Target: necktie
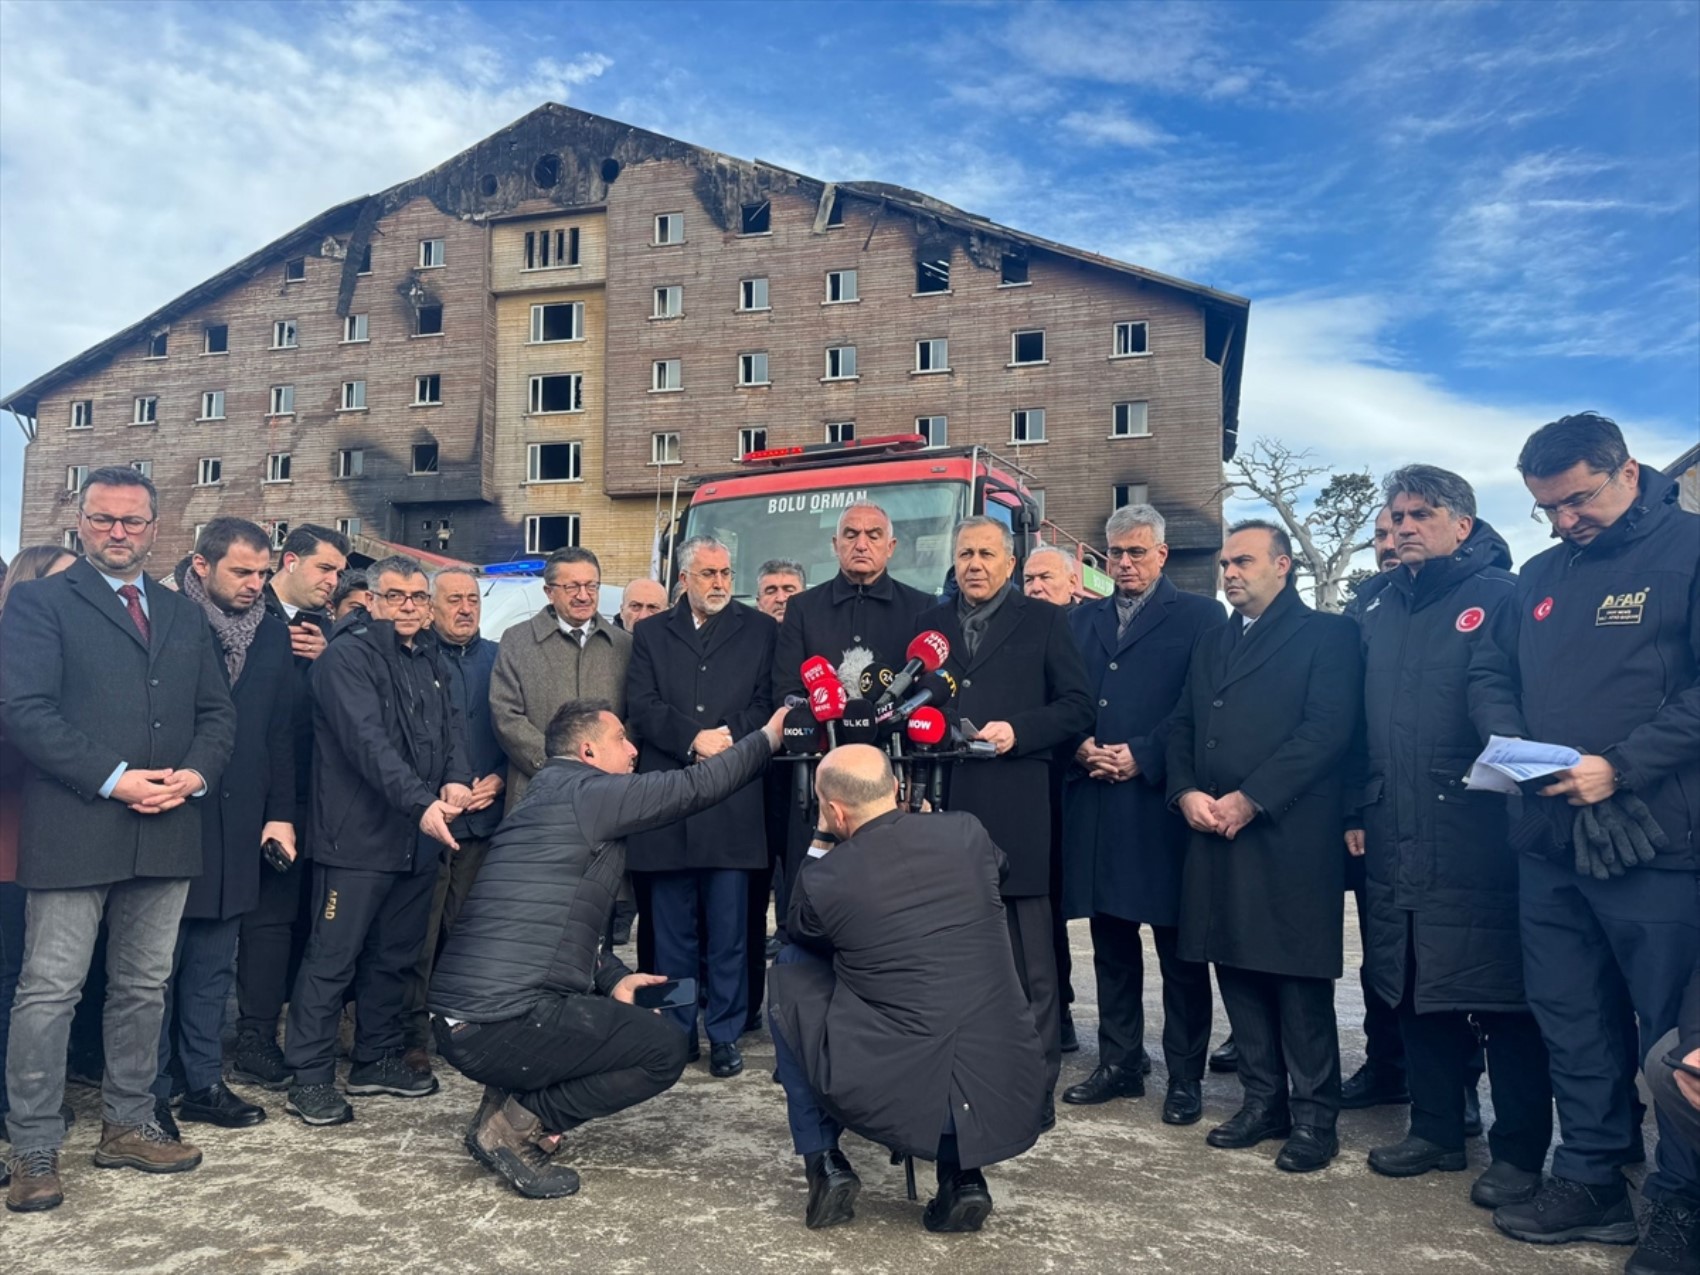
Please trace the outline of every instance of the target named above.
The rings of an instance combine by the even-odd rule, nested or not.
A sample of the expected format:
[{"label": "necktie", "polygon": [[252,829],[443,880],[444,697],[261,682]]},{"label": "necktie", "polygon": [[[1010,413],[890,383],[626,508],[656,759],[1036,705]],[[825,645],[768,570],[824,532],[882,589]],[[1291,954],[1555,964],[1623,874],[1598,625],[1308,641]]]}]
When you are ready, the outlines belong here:
[{"label": "necktie", "polygon": [[135,585],[126,584],[117,589],[117,594],[124,602],[126,609],[141,635],[145,644],[151,640],[151,630],[149,621],[141,605],[139,589]]},{"label": "necktie", "polygon": [[585,632],[582,628],[570,627],[567,631],[570,637],[581,650],[585,644]]}]

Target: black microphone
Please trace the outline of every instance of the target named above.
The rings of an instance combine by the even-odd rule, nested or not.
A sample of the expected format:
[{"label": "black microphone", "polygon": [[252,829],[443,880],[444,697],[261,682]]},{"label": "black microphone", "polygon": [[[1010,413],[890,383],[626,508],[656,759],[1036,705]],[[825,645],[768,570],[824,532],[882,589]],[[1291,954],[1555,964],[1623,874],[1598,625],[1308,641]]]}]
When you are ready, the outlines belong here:
[{"label": "black microphone", "polygon": [[938,670],[950,657],[950,642],[937,630],[928,630],[916,636],[910,643],[906,652],[906,663],[877,702],[876,708],[884,708],[901,699],[919,674]]},{"label": "black microphone", "polygon": [[871,745],[878,736],[878,727],[872,705],[865,698],[858,697],[847,700],[839,721],[838,740],[840,744],[862,743]]},{"label": "black microphone", "polygon": [[909,696],[901,702],[889,706],[877,715],[879,722],[904,721],[920,708],[930,705],[942,709],[955,697],[955,680],[942,671],[935,671],[924,675]]},{"label": "black microphone", "polygon": [[[821,727],[806,705],[793,707],[788,711],[782,725],[782,750],[789,755],[805,757],[821,752]],[[796,761],[792,766],[798,806],[806,815],[812,800],[812,764]]]},{"label": "black microphone", "polygon": [[857,690],[862,698],[873,700],[880,698],[889,690],[896,676],[895,672],[888,666],[880,664],[871,664],[860,673]]}]

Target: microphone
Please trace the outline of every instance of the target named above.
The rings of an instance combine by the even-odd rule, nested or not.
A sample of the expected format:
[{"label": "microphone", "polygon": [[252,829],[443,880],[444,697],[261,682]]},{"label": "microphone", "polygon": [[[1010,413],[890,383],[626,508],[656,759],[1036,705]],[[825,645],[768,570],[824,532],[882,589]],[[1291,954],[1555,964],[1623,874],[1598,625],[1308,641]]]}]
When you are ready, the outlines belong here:
[{"label": "microphone", "polygon": [[[938,708],[923,706],[915,709],[905,726],[906,735],[920,754],[933,752],[947,737],[948,727],[945,718]],[[929,762],[927,800],[935,812],[942,808],[942,786],[943,764],[935,759]]]},{"label": "microphone", "polygon": [[842,718],[848,698],[847,693],[834,673],[824,677],[818,677],[809,697],[810,710],[816,721],[824,725],[829,749],[837,747],[838,743],[836,724]]},{"label": "microphone", "polygon": [[890,706],[876,716],[880,722],[895,720],[901,721],[927,705],[942,707],[948,704],[955,696],[955,681],[945,672],[938,670],[924,675],[909,696],[900,703]]},{"label": "microphone", "polygon": [[829,680],[836,682],[838,678],[833,665],[823,657],[815,656],[805,661],[801,666],[800,673],[805,690],[810,691],[823,682]]},{"label": "microphone", "polygon": [[847,699],[842,712],[839,730],[839,742],[844,744],[859,743],[873,744],[878,734],[878,726],[872,704],[864,698],[858,696]]},{"label": "microphone", "polygon": [[916,636],[910,643],[906,652],[907,662],[881,697],[876,707],[882,708],[901,699],[920,673],[937,671],[950,657],[949,641],[937,630],[928,630]]},{"label": "microphone", "polygon": [[[821,751],[821,728],[807,706],[793,706],[788,712],[782,725],[782,750],[794,756],[807,756]],[[798,806],[806,815],[812,798],[811,765],[799,762],[792,765]]]},{"label": "microphone", "polygon": [[888,666],[880,664],[871,664],[862,671],[858,684],[859,693],[864,698],[871,700],[884,694],[890,687],[896,676],[895,672]]}]

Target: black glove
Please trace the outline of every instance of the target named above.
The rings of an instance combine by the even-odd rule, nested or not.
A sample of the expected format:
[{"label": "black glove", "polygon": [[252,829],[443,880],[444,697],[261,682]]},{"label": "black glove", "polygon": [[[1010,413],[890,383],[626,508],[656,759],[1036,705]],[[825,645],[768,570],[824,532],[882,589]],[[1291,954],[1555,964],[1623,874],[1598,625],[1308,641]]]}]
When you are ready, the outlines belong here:
[{"label": "black glove", "polygon": [[1609,839],[1614,857],[1626,868],[1636,866],[1643,862],[1641,847],[1646,846],[1646,861],[1650,861],[1654,851],[1639,827],[1626,818],[1620,807],[1609,799],[1592,808],[1596,822]]},{"label": "black glove", "polygon": [[1614,848],[1611,835],[1599,822],[1595,806],[1583,806],[1578,811],[1574,821],[1573,838],[1587,846],[1591,875],[1600,880],[1623,875],[1624,867]]},{"label": "black glove", "polygon": [[1652,815],[1645,802],[1631,792],[1619,791],[1610,800],[1620,807],[1630,824],[1632,838],[1640,834],[1635,846],[1640,853],[1642,864],[1650,863],[1658,852],[1667,849],[1670,843],[1668,836]]}]

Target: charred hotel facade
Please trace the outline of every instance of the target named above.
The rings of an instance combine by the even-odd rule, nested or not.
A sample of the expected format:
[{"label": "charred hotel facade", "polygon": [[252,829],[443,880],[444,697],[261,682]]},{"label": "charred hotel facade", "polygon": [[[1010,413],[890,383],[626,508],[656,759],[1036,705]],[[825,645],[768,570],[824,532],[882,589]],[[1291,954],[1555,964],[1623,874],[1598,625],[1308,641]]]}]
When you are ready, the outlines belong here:
[{"label": "charred hotel facade", "polygon": [[474,563],[494,563],[579,543],[597,550],[611,583],[648,573],[657,531],[693,475],[729,470],[744,451],[920,431],[936,446],[984,445],[1031,470],[1052,523],[1093,543],[1116,504],[1148,499],[1165,513],[1181,584],[1207,590],[1220,533],[1222,462],[1234,452],[1247,300],[999,226],[907,189],[870,182],[828,183],[758,161],[743,161],[550,103],[420,177],[334,207],[0,401],[28,433],[20,543],[74,543],[75,490],[91,468],[130,463],[150,474],[162,496],[156,570],[190,550],[198,527],[221,513],[253,518],[282,540],[290,525],[309,521]]}]

